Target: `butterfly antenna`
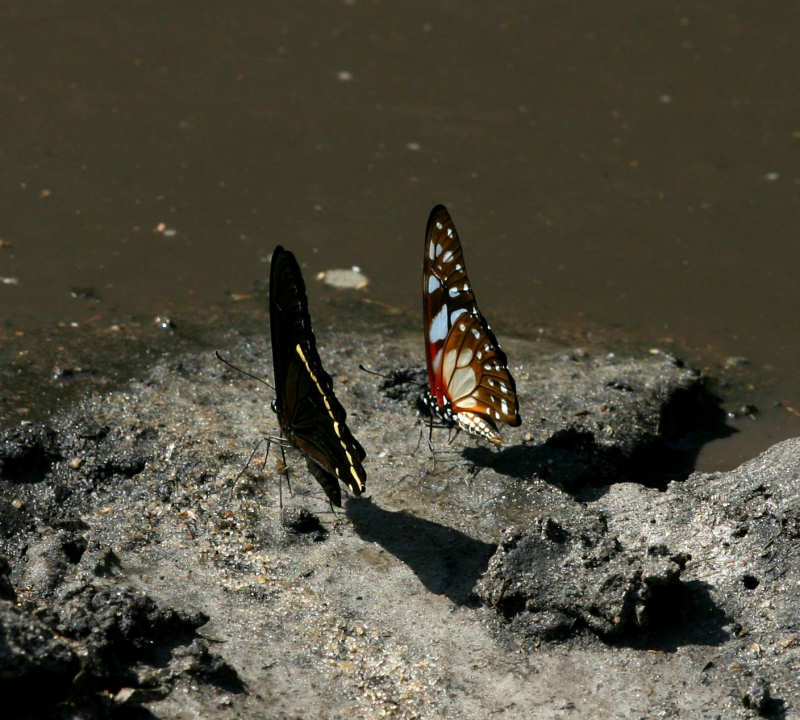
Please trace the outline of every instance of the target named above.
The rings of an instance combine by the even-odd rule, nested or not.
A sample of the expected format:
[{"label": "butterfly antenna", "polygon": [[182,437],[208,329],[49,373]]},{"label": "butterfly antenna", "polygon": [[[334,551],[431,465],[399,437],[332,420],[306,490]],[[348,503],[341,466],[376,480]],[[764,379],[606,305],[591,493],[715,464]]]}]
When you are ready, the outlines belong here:
[{"label": "butterfly antenna", "polygon": [[216,358],[221,362],[232,369],[261,383],[274,390],[274,389],[266,380],[239,367],[222,357],[219,351],[215,351]]},{"label": "butterfly antenna", "polygon": [[[263,441],[262,439],[259,439],[256,444],[251,453],[245,465],[242,469],[237,475],[234,480],[234,485],[241,477],[247,469],[259,447]],[[267,453],[269,450],[269,444],[267,447]]]},{"label": "butterfly antenna", "polygon": [[392,376],[383,374],[365,367],[363,364],[359,364],[359,369],[367,373],[380,377],[385,380],[389,381],[393,379]]}]

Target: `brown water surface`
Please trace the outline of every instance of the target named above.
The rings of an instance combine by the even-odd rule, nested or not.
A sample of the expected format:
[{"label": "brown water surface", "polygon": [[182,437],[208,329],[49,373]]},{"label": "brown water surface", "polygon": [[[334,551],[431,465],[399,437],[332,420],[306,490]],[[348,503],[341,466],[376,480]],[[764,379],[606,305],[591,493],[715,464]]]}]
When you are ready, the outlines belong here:
[{"label": "brown water surface", "polygon": [[7,0],[0,11],[0,271],[1,420],[35,416],[36,387],[51,383],[52,368],[78,370],[88,363],[102,375],[134,370],[142,354],[168,346],[151,323],[156,315],[169,315],[178,327],[226,321],[217,308],[263,285],[268,254],[278,241],[295,251],[306,269],[316,323],[332,321],[329,292],[311,280],[319,270],[356,264],[371,278],[366,297],[419,314],[422,232],[432,204],[446,202],[455,217],[481,305],[500,335],[553,335],[615,347],[662,347],[729,379],[725,399],[730,407],[753,403],[759,419],[731,420],[740,433],[705,447],[700,468],[728,468],[777,440],[800,433],[800,338],[797,331],[800,186],[800,85],[796,80],[800,6],[793,4],[672,3],[387,2],[369,1],[270,3],[243,0],[227,3]]}]

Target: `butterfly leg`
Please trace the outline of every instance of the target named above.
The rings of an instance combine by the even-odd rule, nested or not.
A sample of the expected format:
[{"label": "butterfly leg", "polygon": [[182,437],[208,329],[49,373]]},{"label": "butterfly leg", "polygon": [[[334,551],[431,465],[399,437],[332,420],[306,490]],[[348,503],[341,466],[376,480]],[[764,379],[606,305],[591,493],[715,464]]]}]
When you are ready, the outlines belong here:
[{"label": "butterfly leg", "polygon": [[[263,463],[264,470],[267,468],[267,463],[273,437],[267,437],[267,446]],[[282,483],[279,475],[278,481],[279,487],[279,508],[281,511],[283,507],[282,502]],[[284,465],[285,467],[285,460]]]},{"label": "butterfly leg", "polygon": [[424,425],[420,424],[419,432],[418,441],[415,448],[414,455],[418,452],[420,446],[423,433],[423,426]]},{"label": "butterfly leg", "polygon": [[[452,444],[455,439],[457,438],[461,431],[460,427],[456,426],[455,428],[449,428],[448,431],[448,444]],[[453,433],[453,429],[456,431]]]},{"label": "butterfly leg", "polygon": [[436,470],[436,454],[432,442],[432,433],[434,425],[433,422],[433,415],[429,415],[429,424],[428,443],[429,449],[431,453],[433,461],[433,472],[437,471]]},{"label": "butterfly leg", "polygon": [[[282,470],[281,472],[285,474],[287,483],[287,487],[289,491],[290,498],[292,494],[289,470],[288,466],[286,462],[284,446],[282,442],[279,445],[281,451],[282,461]],[[282,495],[280,496],[281,507],[282,509]]]}]

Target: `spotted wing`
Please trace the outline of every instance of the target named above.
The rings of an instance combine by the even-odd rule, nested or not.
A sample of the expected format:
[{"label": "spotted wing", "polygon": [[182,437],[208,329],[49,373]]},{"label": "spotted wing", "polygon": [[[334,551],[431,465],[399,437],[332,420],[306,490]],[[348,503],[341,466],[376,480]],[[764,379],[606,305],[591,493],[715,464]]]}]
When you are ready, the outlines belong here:
[{"label": "spotted wing", "polygon": [[460,242],[452,219],[444,206],[438,205],[432,210],[427,225],[423,271],[423,310],[426,346],[426,356],[431,396],[443,407],[449,402],[461,425],[471,432],[489,437],[493,442],[499,442],[499,437],[481,424],[481,432],[470,428],[469,417],[459,418],[460,412],[479,416],[493,428],[496,420],[517,427],[520,423],[515,385],[507,366],[507,359],[488,323],[480,312],[467,274]]},{"label": "spotted wing", "polygon": [[[324,472],[346,484],[356,496],[364,492],[366,477],[362,462],[367,454],[347,427],[345,410],[334,395],[332,379],[323,368],[317,349],[308,311],[305,287],[299,266],[293,254],[277,245],[272,256],[270,275],[270,326],[276,394],[276,410],[281,428],[293,443]],[[340,505],[339,483],[320,482],[333,504]]]}]

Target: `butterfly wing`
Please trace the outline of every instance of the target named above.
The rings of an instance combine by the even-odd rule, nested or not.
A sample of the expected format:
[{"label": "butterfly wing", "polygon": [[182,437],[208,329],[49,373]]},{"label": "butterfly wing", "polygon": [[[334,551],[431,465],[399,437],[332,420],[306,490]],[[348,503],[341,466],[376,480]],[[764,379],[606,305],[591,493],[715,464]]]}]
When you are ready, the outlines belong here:
[{"label": "butterfly wing", "polygon": [[[335,396],[332,379],[323,368],[317,349],[308,311],[305,287],[299,266],[293,254],[277,245],[272,257],[270,275],[270,325],[276,393],[276,409],[281,428],[297,447],[329,476],[326,483],[320,482],[333,504],[341,505],[337,480],[343,482],[358,496],[365,490],[366,474],[361,463],[367,454],[346,426],[346,412]],[[331,492],[332,484],[336,484],[336,493]]]},{"label": "butterfly wing", "polygon": [[497,420],[516,427],[521,423],[514,381],[507,367],[507,359],[488,323],[480,312],[467,274],[461,245],[453,222],[445,206],[437,205],[431,212],[427,225],[423,269],[423,313],[430,395],[441,408],[451,407],[458,425],[470,433],[483,436],[495,443],[500,443],[500,438],[495,431]]}]

